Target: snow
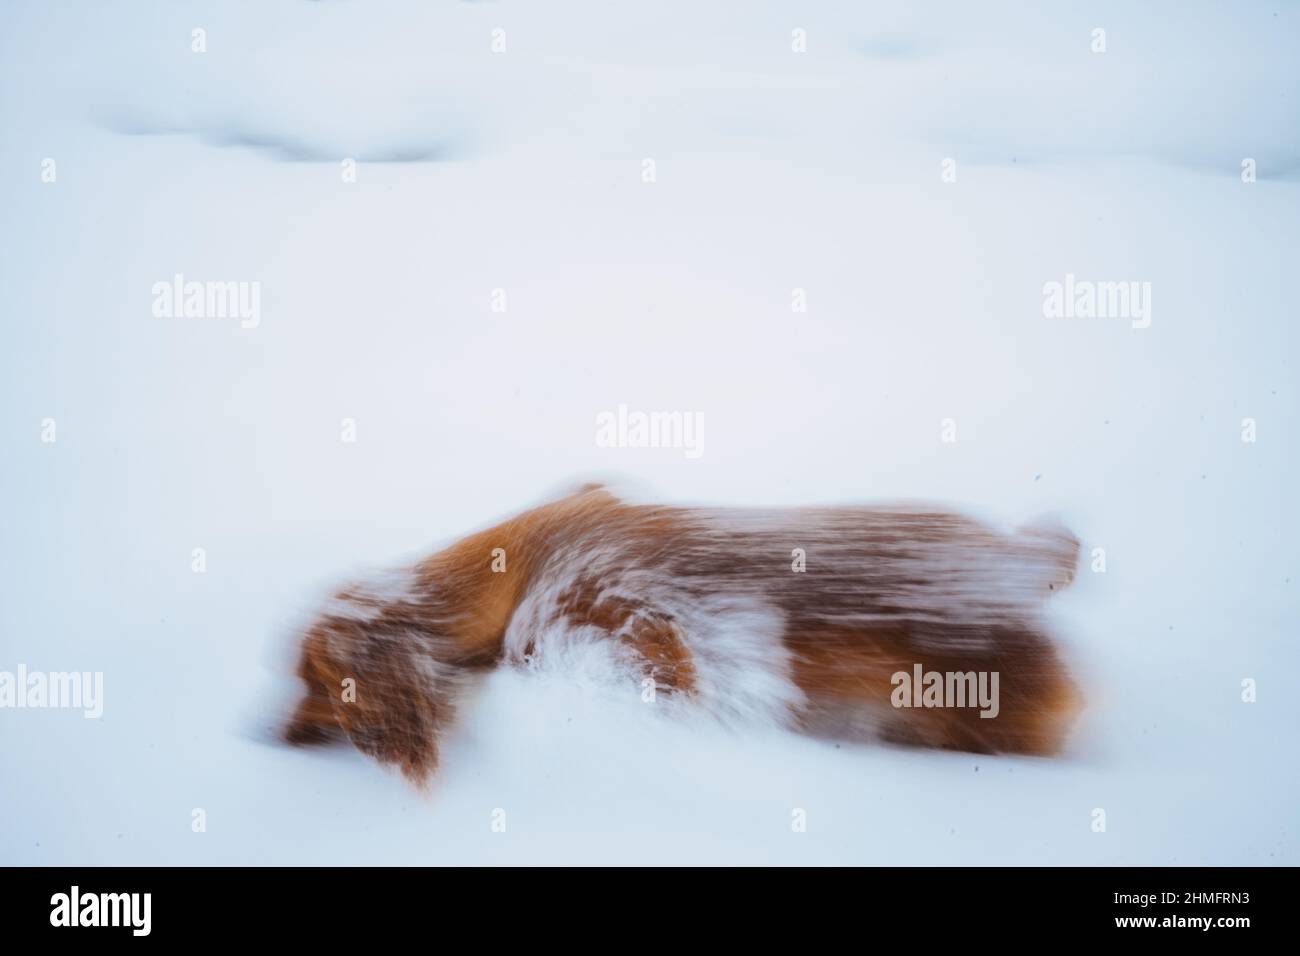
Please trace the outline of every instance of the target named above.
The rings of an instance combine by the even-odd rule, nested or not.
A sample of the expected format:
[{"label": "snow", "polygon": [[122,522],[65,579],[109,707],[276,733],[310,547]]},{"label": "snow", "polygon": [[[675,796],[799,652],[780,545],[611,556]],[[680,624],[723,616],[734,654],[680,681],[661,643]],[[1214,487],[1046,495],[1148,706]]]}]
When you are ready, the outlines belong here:
[{"label": "snow", "polygon": [[[5,302],[0,374],[0,669],[104,672],[102,718],[70,710],[0,710],[0,864],[458,863],[1296,864],[1298,526],[1293,265],[1300,232],[1300,12],[1286,5],[1098,4],[1070,11],[1031,4],[659,3],[246,2],[112,5],[20,1],[0,13],[0,301]],[[723,505],[789,505],[905,498],[951,501],[1007,526],[1054,512],[1084,541],[1081,574],[1050,610],[1089,699],[1069,756],[1052,761],[841,745],[659,713],[589,663],[491,677],[454,736],[428,795],[354,753],[283,749],[266,734],[293,694],[288,647],[308,613],[359,569],[403,563],[589,477],[611,476],[652,500]],[[179,273],[200,281],[260,282],[260,320],[155,318],[151,288]],[[1043,286],[1066,279],[1151,282],[1151,321],[1043,317]],[[598,446],[596,417],[620,406],[703,415],[703,451]],[[807,53],[791,52],[793,29],[807,30]],[[1090,51],[1094,27],[1106,29],[1107,52]],[[193,28],[206,29],[207,52],[191,52]],[[1241,182],[1246,157],[1258,161],[1258,182]]]}]

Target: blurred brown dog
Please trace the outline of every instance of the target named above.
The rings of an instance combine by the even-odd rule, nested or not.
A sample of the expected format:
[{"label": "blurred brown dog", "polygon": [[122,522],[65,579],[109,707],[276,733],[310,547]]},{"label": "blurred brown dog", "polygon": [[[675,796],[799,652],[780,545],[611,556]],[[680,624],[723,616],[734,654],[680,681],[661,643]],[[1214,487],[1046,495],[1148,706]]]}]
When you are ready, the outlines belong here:
[{"label": "blurred brown dog", "polygon": [[501,664],[523,665],[572,642],[605,642],[638,694],[645,685],[737,721],[770,720],[807,733],[983,752],[1053,754],[1059,750],[1080,700],[1041,621],[1041,602],[1073,580],[1079,543],[1069,532],[1052,525],[1033,526],[1009,537],[941,507],[891,506],[758,510],[706,509],[626,504],[599,486],[590,486],[474,535],[406,569],[339,591],[302,638],[298,672],[308,690],[283,734],[294,745],[345,739],[419,783],[437,767],[439,735],[451,724],[458,700],[476,677]]}]

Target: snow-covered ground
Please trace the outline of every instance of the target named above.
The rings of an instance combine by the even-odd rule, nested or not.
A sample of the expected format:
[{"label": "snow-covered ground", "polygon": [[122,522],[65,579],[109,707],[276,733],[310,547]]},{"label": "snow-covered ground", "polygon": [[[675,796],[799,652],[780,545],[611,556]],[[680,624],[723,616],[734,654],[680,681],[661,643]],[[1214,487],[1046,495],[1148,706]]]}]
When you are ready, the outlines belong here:
[{"label": "snow-covered ground", "polygon": [[[0,709],[0,863],[1297,863],[1300,703],[1295,264],[1300,231],[1300,11],[1292,5],[686,2],[46,2],[0,6],[0,670],[102,671],[104,712]],[[1070,757],[1052,762],[850,746],[669,718],[583,672],[493,676],[450,744],[427,797],[353,752],[294,751],[267,743],[264,732],[288,695],[286,645],[316,598],[357,569],[417,555],[589,477],[616,476],[645,498],[726,504],[797,504],[907,497],[950,501],[1006,524],[1057,511],[1085,542],[1080,580],[1051,609],[1090,700]],[[702,414],[705,452],[598,447],[594,418],[619,406]],[[260,283],[260,321],[155,317],[153,288],[175,276]],[[1043,285],[1066,278],[1151,283],[1151,321],[1044,317]]]}]

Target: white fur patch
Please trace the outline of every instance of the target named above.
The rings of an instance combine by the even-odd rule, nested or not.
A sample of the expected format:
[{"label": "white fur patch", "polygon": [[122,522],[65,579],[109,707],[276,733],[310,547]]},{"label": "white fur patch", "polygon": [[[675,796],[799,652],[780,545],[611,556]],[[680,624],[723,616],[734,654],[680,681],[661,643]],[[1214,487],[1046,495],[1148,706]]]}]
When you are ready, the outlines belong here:
[{"label": "white fur patch", "polygon": [[512,618],[504,638],[506,660],[534,671],[559,672],[602,683],[626,683],[630,693],[639,693],[644,666],[631,648],[617,640],[618,632],[566,620],[561,598],[581,578],[594,575],[602,585],[597,599],[627,597],[644,605],[640,613],[671,621],[691,655],[695,673],[695,692],[688,702],[729,723],[768,723],[786,726],[805,697],[793,681],[790,655],[783,642],[784,617],[778,608],[759,598],[741,595],[682,595],[678,583],[656,568],[628,566],[616,547],[557,556],[539,576]]},{"label": "white fur patch", "polygon": [[412,568],[393,568],[376,572],[361,581],[351,584],[330,598],[324,605],[323,616],[345,620],[363,622],[373,621],[381,616],[387,606],[396,603],[413,603],[420,600],[421,595],[418,589],[418,577]]}]

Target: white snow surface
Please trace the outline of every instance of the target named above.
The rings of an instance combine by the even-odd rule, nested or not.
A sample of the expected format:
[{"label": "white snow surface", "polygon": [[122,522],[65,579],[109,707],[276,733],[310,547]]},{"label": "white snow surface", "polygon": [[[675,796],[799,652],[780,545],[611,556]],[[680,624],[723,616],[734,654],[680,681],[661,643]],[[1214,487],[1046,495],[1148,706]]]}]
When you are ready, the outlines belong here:
[{"label": "white snow surface", "polygon": [[[0,709],[0,864],[293,863],[1296,864],[1298,791],[1297,332],[1294,280],[1300,225],[1300,9],[1291,3],[1110,3],[596,2],[6,2],[0,9],[0,448],[0,670],[103,671],[105,712]],[[1080,577],[1048,609],[1089,701],[1067,757],[1053,760],[948,754],[807,740],[758,719],[742,725],[648,707],[587,650],[492,676],[463,716],[428,795],[352,751],[290,750],[267,740],[292,695],[290,640],[311,612],[363,567],[400,565],[589,477],[614,476],[644,500],[752,507],[913,498],[950,502],[1007,527],[1053,512],[1082,539]],[[1065,278],[1151,282],[1152,321],[1044,318],[1043,285]],[[597,447],[595,416],[619,406],[703,414],[704,451]],[[260,282],[260,320],[155,318],[152,287],[180,273],[188,279]],[[1258,182],[1242,183],[1242,159],[1257,161]],[[358,160],[356,183],[342,182],[343,159]]]}]

